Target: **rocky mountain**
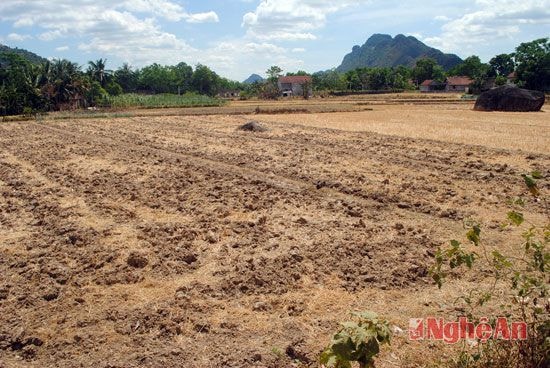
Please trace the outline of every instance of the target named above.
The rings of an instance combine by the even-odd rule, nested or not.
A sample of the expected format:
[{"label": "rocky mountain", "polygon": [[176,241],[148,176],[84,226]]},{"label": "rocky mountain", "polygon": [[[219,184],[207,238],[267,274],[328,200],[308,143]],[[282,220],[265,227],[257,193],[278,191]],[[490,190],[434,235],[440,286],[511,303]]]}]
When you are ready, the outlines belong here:
[{"label": "rocky mountain", "polygon": [[256,82],[260,82],[264,81],[264,78],[256,74],[252,74],[251,76],[246,79],[243,83],[247,84],[251,84]]},{"label": "rocky mountain", "polygon": [[28,60],[29,62],[37,64],[47,61],[46,59],[36,54],[31,52],[24,49],[14,48],[9,47],[5,45],[0,44],[0,62],[4,60],[4,55],[7,53],[14,53],[19,55]]},{"label": "rocky mountain", "polygon": [[381,34],[373,34],[366,42],[363,46],[354,46],[351,53],[347,54],[344,58],[342,63],[337,69],[338,72],[344,72],[362,67],[393,67],[401,65],[413,67],[418,59],[427,57],[435,59],[445,70],[447,70],[462,62],[461,58],[454,54],[446,54],[437,49],[428,46],[423,43],[414,37],[400,34],[393,38],[389,35]]}]

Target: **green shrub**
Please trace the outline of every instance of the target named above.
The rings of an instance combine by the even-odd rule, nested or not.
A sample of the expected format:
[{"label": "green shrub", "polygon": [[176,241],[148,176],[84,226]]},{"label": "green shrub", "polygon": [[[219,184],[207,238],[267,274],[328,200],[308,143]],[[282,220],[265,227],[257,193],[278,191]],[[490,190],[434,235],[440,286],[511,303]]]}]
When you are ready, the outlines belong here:
[{"label": "green shrub", "polygon": [[89,105],[94,106],[103,106],[108,98],[108,94],[105,89],[101,87],[100,83],[94,80],[91,84],[89,89],[86,94],[86,99]]},{"label": "green shrub", "polygon": [[105,89],[109,95],[114,96],[118,96],[122,94],[123,93],[123,89],[122,88],[117,82],[111,81],[106,85]]},{"label": "green shrub", "polygon": [[507,78],[499,75],[495,79],[495,85],[498,86],[502,86],[506,84],[507,82]]},{"label": "green shrub", "polygon": [[351,362],[355,361],[359,363],[360,368],[369,368],[374,367],[374,359],[379,353],[381,344],[389,344],[391,333],[388,322],[384,320],[380,320],[374,312],[353,313],[358,321],[342,323],[342,327],[339,332],[335,334],[329,346],[321,355],[321,364],[329,368],[351,368]]}]

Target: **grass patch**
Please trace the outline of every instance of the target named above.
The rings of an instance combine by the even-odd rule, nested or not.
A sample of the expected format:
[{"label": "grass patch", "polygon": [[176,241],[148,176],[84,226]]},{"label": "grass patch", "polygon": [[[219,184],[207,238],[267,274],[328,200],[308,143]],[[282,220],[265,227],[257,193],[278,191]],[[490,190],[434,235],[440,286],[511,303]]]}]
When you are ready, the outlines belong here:
[{"label": "grass patch", "polygon": [[111,96],[107,98],[107,105],[113,108],[130,108],[134,107],[147,108],[171,108],[178,107],[182,108],[189,107],[213,107],[225,105],[225,101],[220,99],[202,95],[188,93],[183,95],[167,94],[148,95],[136,94],[125,94],[118,96]]}]

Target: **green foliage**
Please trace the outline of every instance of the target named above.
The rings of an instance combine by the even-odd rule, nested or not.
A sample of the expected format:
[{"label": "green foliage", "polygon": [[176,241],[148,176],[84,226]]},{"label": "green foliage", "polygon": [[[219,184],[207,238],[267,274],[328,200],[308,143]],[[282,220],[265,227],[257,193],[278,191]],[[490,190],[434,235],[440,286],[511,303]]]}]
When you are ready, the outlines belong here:
[{"label": "green foliage", "polygon": [[222,90],[236,90],[241,91],[245,90],[248,85],[235,81],[227,79],[228,78],[223,78],[223,77],[219,79],[219,89]]},{"label": "green foliage", "polygon": [[300,70],[296,72],[288,72],[287,71],[286,76],[308,76],[312,75],[302,70]]},{"label": "green foliage", "polygon": [[478,56],[473,55],[467,58],[460,64],[449,70],[448,74],[455,76],[466,76],[472,79],[478,79],[482,77],[486,76],[490,68],[488,64],[483,64]]},{"label": "green foliage", "polygon": [[174,80],[175,84],[174,89],[171,93],[176,93],[180,94],[192,91],[193,68],[182,61],[175,66],[171,67],[174,75]]},{"label": "green foliage", "polygon": [[244,99],[248,99],[253,97],[259,97],[261,93],[264,83],[265,85],[264,81],[255,81],[255,82],[247,84],[244,85],[244,90],[241,94],[241,98]]},{"label": "green foliage", "polygon": [[[497,296],[502,300],[500,315],[520,317],[528,324],[528,339],[524,341],[493,341],[485,345],[481,345],[476,352],[470,354],[465,345],[455,361],[457,367],[499,367],[512,366],[528,368],[538,368],[547,367],[550,362],[550,319],[549,315],[550,307],[547,270],[550,263],[550,253],[548,249],[550,238],[550,223],[543,226],[533,224],[526,220],[520,209],[526,204],[522,198],[507,202],[514,208],[508,213],[506,226],[524,227],[521,257],[504,255],[498,248],[491,248],[482,242],[481,235],[482,231],[480,225],[474,224],[466,235],[472,246],[481,249],[480,253],[466,250],[457,239],[452,241],[448,249],[439,249],[435,256],[435,262],[429,271],[438,287],[442,287],[444,281],[451,271],[465,265],[470,269],[474,267],[478,259],[483,258],[492,271],[492,279],[486,288],[480,285],[459,299],[468,307],[468,317],[475,320],[479,318],[476,312],[478,307]],[[539,201],[547,201],[540,197],[537,180],[543,178],[539,171],[522,177],[530,193]],[[509,298],[510,304],[506,304],[502,294],[497,292],[496,287],[498,283],[507,283],[509,288],[504,298]]]},{"label": "green foliage", "polygon": [[517,67],[517,76],[520,84],[530,89],[539,90],[550,90],[550,38],[542,38],[529,42],[520,44],[516,49],[514,56]]},{"label": "green foliage", "polygon": [[7,55],[14,54],[19,56],[31,64],[39,65],[44,63],[48,60],[32,52],[22,49],[16,48],[18,47],[13,48],[0,44],[0,67],[4,67],[8,65],[10,57]]},{"label": "green foliage", "polygon": [[195,90],[200,94],[206,94],[204,95],[214,96],[218,92],[220,84],[220,77],[214,72],[206,66],[198,64],[193,74],[191,84]]},{"label": "green foliage", "polygon": [[79,65],[68,60],[64,59],[56,59],[43,65],[43,69],[40,76],[42,85],[41,88],[42,93],[47,99],[51,109],[58,110],[68,108],[74,108],[85,107],[85,103],[91,101],[85,101],[85,96],[90,88],[90,80],[83,74]]},{"label": "green foliage", "polygon": [[88,68],[87,73],[92,81],[97,81],[104,89],[110,78],[111,72],[106,69],[106,65],[107,59],[100,59],[96,61],[89,61],[88,63],[89,67]]},{"label": "green foliage", "polygon": [[507,84],[508,79],[505,77],[501,75],[498,75],[495,79],[495,85],[498,86],[502,86]]},{"label": "green foliage", "polygon": [[515,211],[510,211],[507,216],[511,223],[517,226],[520,226],[522,223],[523,225],[524,219],[523,214]]},{"label": "green foliage", "polygon": [[139,72],[132,69],[128,63],[124,63],[122,66],[113,73],[114,81],[119,84],[125,93],[131,92],[135,92],[138,86]]},{"label": "green foliage", "polygon": [[411,70],[405,67],[393,68],[383,68],[377,67],[375,68],[360,68],[346,72],[344,78],[349,89],[354,90],[368,90],[372,91],[387,90],[399,90],[409,88],[408,79],[412,73]]},{"label": "green foliage", "polygon": [[330,344],[322,354],[320,360],[322,364],[329,368],[351,368],[351,362],[358,362],[361,368],[374,367],[374,359],[379,353],[381,344],[389,344],[391,335],[388,322],[380,319],[375,313],[371,312],[353,313],[357,321],[342,323],[342,327],[334,336]]},{"label": "green foliage", "polygon": [[113,81],[110,81],[105,87],[105,89],[109,95],[113,96],[117,96],[122,94],[123,93],[123,89],[122,88],[117,82]]},{"label": "green foliage", "polygon": [[283,71],[280,67],[276,66],[271,66],[266,72],[269,81],[272,82],[277,82],[278,77],[282,74]]},{"label": "green foliage", "polygon": [[429,58],[425,58],[417,61],[415,66],[412,71],[412,76],[418,85],[422,83],[426,80],[435,80],[441,82],[443,82],[445,78],[445,74],[442,67],[438,65],[434,59]]},{"label": "green foliage", "polygon": [[154,63],[154,64],[147,66],[140,70],[138,81],[138,89],[149,92],[154,94],[159,93],[173,93],[176,86],[176,75],[170,67]]},{"label": "green foliage", "polygon": [[491,75],[498,76],[506,78],[506,77],[515,70],[514,54],[499,54],[492,58],[489,63],[491,70]]},{"label": "green foliage", "polygon": [[335,70],[330,70],[326,72],[320,72],[312,74],[312,82],[315,90],[340,91],[347,89],[347,82],[344,76]]},{"label": "green foliage", "polygon": [[254,83],[253,85],[257,92],[257,96],[264,99],[274,99],[278,98],[280,94],[278,86],[278,79],[282,74],[283,70],[277,66],[272,66],[265,72],[268,76],[266,81],[262,83]]},{"label": "green foliage", "polygon": [[139,89],[152,93],[183,94],[190,91],[214,96],[220,88],[239,90],[243,88],[241,84],[220,77],[206,66],[198,65],[196,70],[184,63],[180,63],[174,66],[162,66],[156,63],[134,71],[127,63],[113,73],[106,69],[106,59],[88,62],[88,70],[84,74],[78,65],[67,60],[55,60],[36,65],[31,64],[19,55],[6,53],[2,57],[3,63],[0,69],[0,114],[5,115],[20,114],[24,111],[35,111],[73,109],[91,106],[143,106],[147,107],[168,106],[217,106],[221,103],[216,99],[202,98],[192,94],[179,98],[168,95],[157,98],[138,96],[120,96],[124,92],[133,92]]},{"label": "green foliage", "polygon": [[535,172],[530,175],[524,174],[522,176],[527,187],[531,193],[532,195],[537,196],[540,194],[536,183],[535,176],[539,177],[541,173]]},{"label": "green foliage", "polygon": [[220,106],[224,103],[222,100],[202,95],[198,95],[194,93],[187,93],[183,95],[169,94],[146,95],[136,94],[125,94],[118,96],[111,96],[106,98],[107,104],[114,108],[129,108],[133,107],[148,108],[188,107],[201,107]]},{"label": "green foliage", "polygon": [[86,92],[86,98],[88,102],[91,106],[102,106],[107,104],[108,94],[107,92],[101,85],[98,81],[93,81],[90,86],[90,87]]},{"label": "green foliage", "polygon": [[267,76],[268,76],[267,80],[263,83],[256,84],[256,87],[258,87],[258,97],[265,99],[274,99],[278,98],[280,94],[278,86],[278,79],[282,74],[283,70],[279,67],[274,65],[269,68],[266,72]]},{"label": "green foliage", "polygon": [[0,68],[0,112],[2,115],[15,114],[21,114],[26,107],[37,109],[42,109],[44,106],[44,102],[41,96],[39,86],[36,81],[39,70],[21,56],[13,53],[7,53],[2,56],[6,62],[5,67]]}]

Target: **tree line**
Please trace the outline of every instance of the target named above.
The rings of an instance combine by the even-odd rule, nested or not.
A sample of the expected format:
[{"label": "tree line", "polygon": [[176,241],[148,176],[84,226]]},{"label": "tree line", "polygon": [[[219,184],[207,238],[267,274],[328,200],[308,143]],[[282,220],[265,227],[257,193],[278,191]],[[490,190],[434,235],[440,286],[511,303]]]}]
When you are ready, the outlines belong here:
[{"label": "tree line", "polygon": [[[125,63],[115,71],[107,69],[107,60],[90,61],[85,70],[76,63],[63,59],[33,63],[15,53],[1,52],[0,57],[0,115],[9,115],[40,111],[51,111],[72,108],[82,108],[99,105],[109,96],[115,96],[124,93],[158,94],[162,93],[179,94],[192,93],[213,96],[224,90],[240,90],[243,97],[275,98],[279,96],[277,80],[283,70],[275,65],[265,72],[269,76],[266,81],[247,85],[221,77],[205,65],[198,64],[194,68],[182,62],[176,65],[152,64],[136,70]],[[332,70],[312,74],[312,89],[318,91],[359,91],[363,90],[384,91],[397,91],[416,88],[426,80],[444,81],[448,76],[466,76],[474,80],[473,90],[480,91],[490,78],[497,86],[506,83],[508,75],[514,71],[517,85],[534,90],[550,90],[550,42],[547,37],[518,45],[514,53],[497,55],[487,63],[482,63],[478,56],[471,56],[447,72],[434,59],[419,59],[414,67],[399,66],[394,68],[359,68],[342,74]],[[310,75],[303,70],[286,75]]]},{"label": "tree line", "polygon": [[312,75],[315,90],[329,90],[336,91],[351,90],[355,91],[364,90],[394,90],[415,89],[426,80],[434,80],[443,83],[448,76],[466,76],[473,80],[473,89],[479,91],[489,80],[493,80],[495,85],[502,85],[506,83],[510,74],[515,72],[515,82],[518,86],[535,90],[550,91],[550,42],[547,37],[518,45],[514,53],[496,55],[487,63],[482,63],[479,57],[474,55],[467,58],[460,64],[447,71],[442,68],[434,59],[426,58],[418,60],[415,66],[411,68],[403,66],[392,68],[382,67],[360,68],[343,73],[339,73],[334,70],[316,73]]},{"label": "tree line", "polygon": [[194,68],[183,62],[172,66],[153,64],[136,70],[126,64],[113,71],[107,69],[107,60],[103,59],[89,62],[85,70],[76,63],[63,59],[57,59],[40,63],[32,63],[16,53],[4,52],[0,58],[0,115],[11,115],[41,111],[52,111],[73,108],[82,108],[99,105],[109,96],[138,92],[148,94],[170,93],[175,94],[193,93],[212,96],[225,89],[243,89],[241,84],[222,77],[206,66],[199,64]]}]

